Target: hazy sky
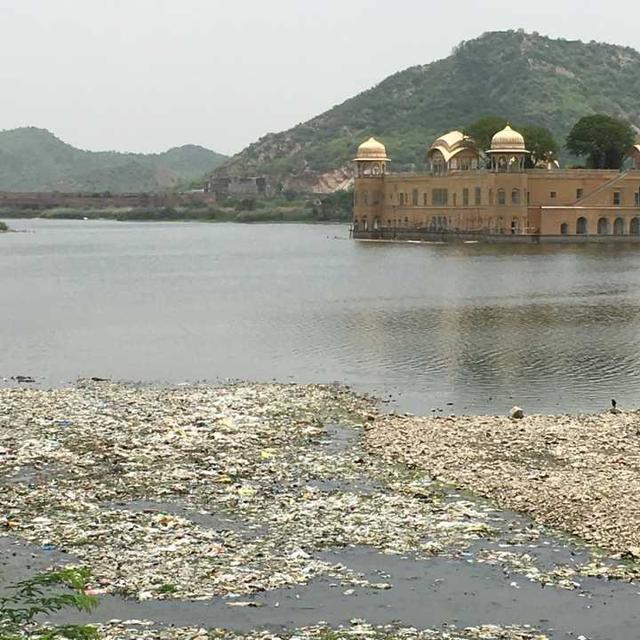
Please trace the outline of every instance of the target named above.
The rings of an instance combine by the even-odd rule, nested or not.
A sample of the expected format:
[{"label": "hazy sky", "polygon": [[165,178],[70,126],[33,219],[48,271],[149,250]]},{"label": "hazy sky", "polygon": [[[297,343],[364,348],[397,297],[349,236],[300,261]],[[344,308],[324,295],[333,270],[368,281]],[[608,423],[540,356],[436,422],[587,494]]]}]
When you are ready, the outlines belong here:
[{"label": "hazy sky", "polygon": [[392,72],[447,56],[459,41],[476,37],[485,31],[518,28],[567,39],[599,40],[640,48],[640,9],[637,0],[598,1],[588,0],[485,0],[481,2],[412,0],[83,0],[0,0],[0,130],[26,125],[43,126],[73,145],[93,150],[156,151],[192,142],[231,154],[266,133],[289,128],[374,85]]}]

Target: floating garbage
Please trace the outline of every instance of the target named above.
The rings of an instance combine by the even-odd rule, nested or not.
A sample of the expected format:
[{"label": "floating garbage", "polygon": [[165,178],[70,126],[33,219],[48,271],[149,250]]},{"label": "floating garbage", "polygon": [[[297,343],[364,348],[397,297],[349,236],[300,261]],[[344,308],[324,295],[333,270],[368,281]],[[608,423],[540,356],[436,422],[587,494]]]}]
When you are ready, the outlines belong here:
[{"label": "floating garbage", "polygon": [[[226,387],[196,386],[161,388],[83,381],[75,387],[48,391],[25,389],[0,389],[0,451],[11,452],[2,472],[4,505],[0,517],[0,528],[47,550],[60,549],[91,568],[96,589],[134,599],[196,599],[255,594],[267,590],[303,584],[323,575],[335,579],[347,588],[369,584],[360,575],[339,564],[318,557],[318,552],[364,544],[388,553],[414,553],[428,557],[436,552],[453,554],[494,531],[488,506],[474,512],[468,500],[443,501],[441,488],[409,471],[386,463],[354,446],[360,426],[375,409],[372,402],[338,386],[237,384]],[[327,440],[327,425],[354,436]],[[208,527],[202,513],[212,514]],[[386,589],[377,581],[372,588]]]},{"label": "floating garbage", "polygon": [[384,640],[550,640],[547,636],[540,633],[529,627],[486,625],[475,627],[461,628],[451,625],[439,630],[425,630],[396,626],[374,626],[357,619],[353,619],[350,626],[336,628],[320,625],[276,633],[265,631],[258,631],[250,633],[241,633],[218,629],[209,630],[196,628],[188,629],[138,629],[139,621],[128,622],[115,622],[110,625],[101,625],[98,629],[102,640],[273,640]]},{"label": "floating garbage", "polygon": [[[362,545],[386,553],[426,559],[437,556],[497,565],[525,580],[578,589],[577,575],[625,576],[635,572],[633,563],[588,556],[584,565],[538,566],[535,556],[521,550],[538,543],[546,532],[530,522],[508,521],[490,504],[448,489],[441,481],[494,497],[499,503],[532,513],[537,520],[556,522],[547,514],[563,511],[556,494],[561,480],[569,479],[573,497],[594,489],[604,458],[633,483],[636,473],[622,462],[637,460],[631,449],[638,439],[630,414],[607,415],[598,447],[590,442],[591,431],[601,427],[600,418],[571,427],[571,418],[558,419],[568,430],[539,418],[440,418],[431,420],[378,414],[374,402],[335,385],[232,384],[222,387],[200,385],[160,388],[87,380],[73,387],[47,391],[28,388],[0,390],[0,482],[3,498],[0,514],[0,534],[39,545],[44,552],[62,551],[93,571],[88,593],[144,600],[201,600],[221,598],[231,607],[256,607],[250,596],[274,589],[304,585],[323,576],[355,602],[363,589],[386,591],[394,588],[392,576],[365,576],[330,558],[326,552]],[[242,634],[196,629],[152,629],[117,621],[99,628],[103,638],[227,638],[231,640],[280,638],[389,638],[390,630],[361,624],[347,629],[308,628],[277,636],[265,632]],[[486,626],[469,629],[424,630],[402,629],[398,637],[420,640],[492,638],[528,640],[545,638],[531,628]],[[640,546],[637,526],[623,546],[630,560]],[[601,498],[607,503],[607,490],[617,485],[611,472],[611,484],[603,485]],[[632,519],[619,530],[631,531]],[[479,550],[477,543],[497,543]]]}]

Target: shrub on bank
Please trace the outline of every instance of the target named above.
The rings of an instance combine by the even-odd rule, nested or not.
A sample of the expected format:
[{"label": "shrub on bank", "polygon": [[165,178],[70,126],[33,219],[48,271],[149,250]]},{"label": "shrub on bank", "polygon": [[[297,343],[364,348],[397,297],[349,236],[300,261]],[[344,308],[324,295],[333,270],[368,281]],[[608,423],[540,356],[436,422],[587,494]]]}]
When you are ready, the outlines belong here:
[{"label": "shrub on bank", "polygon": [[38,207],[26,206],[5,206],[0,209],[0,215],[5,218],[33,218],[42,215],[43,210]]},{"label": "shrub on bank", "polygon": [[8,227],[5,222],[0,221],[0,233],[8,231]]},{"label": "shrub on bank", "polygon": [[304,222],[314,220],[311,212],[300,209],[293,210],[271,209],[262,209],[264,210],[242,212],[237,214],[234,220],[241,223],[270,222]]},{"label": "shrub on bank", "polygon": [[197,206],[163,207],[111,207],[98,209],[58,207],[45,210],[31,209],[13,209],[8,213],[6,208],[0,209],[0,215],[11,217],[39,218],[57,220],[81,220],[154,221],[186,221],[254,223],[265,222],[311,222],[346,221],[350,219],[350,212],[332,197],[328,196],[323,199],[321,204],[313,202],[287,203],[284,198],[274,198],[272,202],[256,202],[253,208],[240,210],[236,207],[216,208],[204,205]]}]

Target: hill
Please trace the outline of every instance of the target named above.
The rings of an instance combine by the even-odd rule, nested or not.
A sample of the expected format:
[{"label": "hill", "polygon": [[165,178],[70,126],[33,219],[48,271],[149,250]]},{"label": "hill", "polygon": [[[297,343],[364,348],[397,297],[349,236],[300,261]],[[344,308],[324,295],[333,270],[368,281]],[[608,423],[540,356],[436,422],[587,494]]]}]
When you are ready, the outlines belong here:
[{"label": "hill", "polygon": [[438,135],[455,128],[462,128],[484,115],[500,115],[516,123],[545,126],[553,132],[561,145],[573,124],[582,116],[598,112],[626,118],[640,128],[640,53],[630,48],[594,42],[569,41],[516,31],[487,33],[476,39],[459,44],[448,58],[425,65],[412,67],[388,77],[375,87],[288,131],[268,135],[246,148],[217,171],[232,174],[263,174],[292,188],[335,188],[347,175],[345,164],[352,158],[359,143],[372,134],[386,143],[395,170],[421,168],[427,147]]},{"label": "hill", "polygon": [[227,157],[202,147],[191,145],[175,148],[160,154],[145,154],[83,151],[63,142],[47,130],[29,127],[0,132],[0,191],[71,191],[120,193],[125,192],[153,192],[169,190],[199,179],[222,163]]}]

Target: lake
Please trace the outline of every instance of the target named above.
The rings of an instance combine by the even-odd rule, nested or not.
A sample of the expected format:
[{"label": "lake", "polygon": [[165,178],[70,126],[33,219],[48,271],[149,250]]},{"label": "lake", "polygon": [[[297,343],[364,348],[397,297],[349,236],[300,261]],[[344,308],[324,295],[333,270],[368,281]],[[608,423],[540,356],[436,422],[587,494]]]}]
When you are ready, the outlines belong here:
[{"label": "lake", "polygon": [[401,410],[422,413],[504,413],[515,403],[529,412],[579,412],[606,408],[613,397],[626,407],[640,405],[640,247],[631,245],[521,246],[362,243],[350,240],[345,225],[263,225],[13,220],[9,226],[23,232],[0,235],[0,384],[12,384],[11,375],[33,375],[40,386],[59,386],[87,376],[164,383],[235,378],[290,382],[342,382],[376,394]]}]

